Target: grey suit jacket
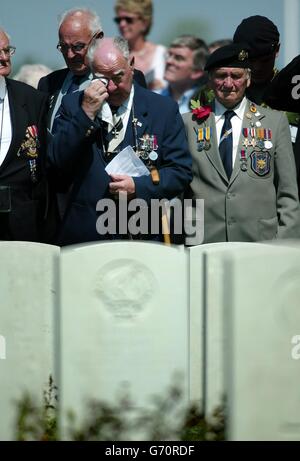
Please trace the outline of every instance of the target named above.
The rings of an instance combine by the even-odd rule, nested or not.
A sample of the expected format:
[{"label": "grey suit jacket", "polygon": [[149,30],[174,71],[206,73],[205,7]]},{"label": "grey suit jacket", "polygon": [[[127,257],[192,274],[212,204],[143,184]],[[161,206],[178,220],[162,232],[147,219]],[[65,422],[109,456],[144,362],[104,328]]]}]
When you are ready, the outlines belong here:
[{"label": "grey suit jacket", "polygon": [[[258,118],[250,109],[250,102],[247,101],[237,153],[231,177],[227,178],[219,152],[216,131],[215,118],[212,112],[205,121],[195,119],[192,113],[188,113],[183,116],[193,161],[193,179],[190,192],[193,199],[204,199],[204,239],[202,243],[230,241],[257,241],[270,240],[276,238],[300,238],[300,213],[297,192],[296,173],[288,122],[284,113],[257,106]],[[263,148],[244,145],[247,133],[243,128],[248,128],[248,141],[252,139],[249,130],[254,127],[256,140],[258,136],[256,124],[259,120],[261,124],[261,128],[270,130],[272,147],[267,142],[267,148]],[[211,138],[209,150],[200,150],[197,138],[198,130],[202,127],[210,127]],[[240,159],[244,155],[244,160]]]}]

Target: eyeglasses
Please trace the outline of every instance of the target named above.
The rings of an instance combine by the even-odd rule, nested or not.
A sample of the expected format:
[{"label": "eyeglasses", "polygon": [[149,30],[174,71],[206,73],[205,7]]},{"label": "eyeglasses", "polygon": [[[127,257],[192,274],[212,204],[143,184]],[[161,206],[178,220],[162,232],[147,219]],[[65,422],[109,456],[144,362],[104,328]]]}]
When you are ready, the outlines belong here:
[{"label": "eyeglasses", "polygon": [[8,46],[8,47],[1,49],[0,50],[0,56],[2,52],[6,56],[11,56],[15,53],[16,49],[16,47],[12,46]]},{"label": "eyeglasses", "polygon": [[138,17],[133,17],[123,16],[121,17],[116,17],[115,16],[114,21],[116,24],[120,24],[123,19],[128,24],[133,24],[136,20],[140,19],[139,15]]},{"label": "eyeglasses", "polygon": [[68,44],[61,42],[58,43],[56,47],[60,52],[64,54],[68,52],[69,49],[71,49],[73,53],[79,53],[88,48],[92,41],[97,38],[102,38],[103,36],[103,32],[101,31],[97,31],[92,37],[90,41],[86,44],[84,43],[80,43],[68,45]]},{"label": "eyeglasses", "polygon": [[122,82],[124,74],[122,73],[119,74],[114,76],[110,78],[109,78],[102,76],[93,75],[93,80],[101,80],[102,84],[103,83],[107,88],[110,81],[113,81],[114,85],[118,85]]}]

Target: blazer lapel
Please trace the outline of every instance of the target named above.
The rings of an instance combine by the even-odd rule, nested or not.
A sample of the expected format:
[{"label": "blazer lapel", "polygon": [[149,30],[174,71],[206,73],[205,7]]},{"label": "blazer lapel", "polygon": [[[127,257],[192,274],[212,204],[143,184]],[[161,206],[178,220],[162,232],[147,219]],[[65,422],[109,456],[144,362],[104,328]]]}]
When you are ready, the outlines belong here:
[{"label": "blazer lapel", "polygon": [[[258,118],[251,112],[250,107],[250,102],[251,101],[247,100],[247,104],[245,110],[242,123],[242,127],[239,139],[238,147],[235,160],[233,169],[232,174],[230,178],[230,185],[236,179],[238,175],[241,171],[241,166],[240,155],[242,150],[244,150],[247,160],[251,153],[253,152],[254,148],[244,146],[244,137],[243,132],[244,128],[251,129],[251,122],[254,124],[253,128],[256,128],[255,123],[259,121],[265,117],[261,114]],[[251,119],[246,116],[246,114],[251,114]]]},{"label": "blazer lapel", "polygon": [[26,104],[22,97],[22,94],[18,91],[10,84],[9,80],[7,80],[7,87],[9,102],[10,113],[12,132],[12,138],[11,143],[6,156],[0,168],[0,174],[3,168],[4,169],[8,162],[12,160],[17,154],[17,152],[21,144],[25,137],[26,129],[28,125],[28,116],[25,107]]},{"label": "blazer lapel", "polygon": [[[202,127],[208,126],[211,130],[211,147],[207,150],[204,149],[202,152],[204,152],[211,163],[225,181],[228,182],[228,178],[226,173],[220,156],[217,139],[216,125],[215,122],[214,113],[212,112],[209,116],[204,126]],[[198,125],[196,125],[196,126],[198,130]]]},{"label": "blazer lapel", "polygon": [[127,127],[124,139],[121,146],[125,147],[129,145],[135,146],[139,142],[139,138],[146,132],[148,127],[147,116],[148,111],[145,99],[142,95],[139,95],[140,91],[138,85],[135,85],[135,89],[132,108]]}]

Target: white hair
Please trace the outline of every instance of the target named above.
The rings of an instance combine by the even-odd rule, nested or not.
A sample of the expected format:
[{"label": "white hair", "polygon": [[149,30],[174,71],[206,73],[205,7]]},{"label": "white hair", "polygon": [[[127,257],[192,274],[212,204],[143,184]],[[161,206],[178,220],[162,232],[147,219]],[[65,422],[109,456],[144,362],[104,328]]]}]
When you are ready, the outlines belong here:
[{"label": "white hair", "polygon": [[39,80],[43,77],[47,75],[52,72],[52,69],[42,64],[25,64],[19,69],[18,73],[14,75],[13,79],[19,81],[26,83],[35,88],[37,88]]},{"label": "white hair", "polygon": [[[115,36],[117,37],[113,37],[113,41],[112,42],[115,49],[121,52],[125,59],[128,60],[130,55],[128,42],[123,37]],[[93,65],[95,51],[102,47],[103,40],[101,39],[96,39],[90,46],[88,50],[86,58],[87,58],[88,64],[92,69]]]}]

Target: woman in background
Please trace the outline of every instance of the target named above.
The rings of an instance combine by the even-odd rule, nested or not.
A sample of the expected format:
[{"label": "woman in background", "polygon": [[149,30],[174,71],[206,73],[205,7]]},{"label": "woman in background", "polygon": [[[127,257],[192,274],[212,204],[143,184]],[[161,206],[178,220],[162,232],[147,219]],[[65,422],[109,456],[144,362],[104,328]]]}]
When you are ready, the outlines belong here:
[{"label": "woman in background", "polygon": [[162,45],[152,43],[146,39],[152,24],[152,17],[153,11],[152,0],[117,0],[115,6],[116,16],[114,20],[118,25],[120,34],[129,42],[130,56],[135,58],[135,68],[140,70],[144,73],[149,90],[157,90],[162,88],[167,84],[163,79],[165,67],[165,58],[166,48]]}]

